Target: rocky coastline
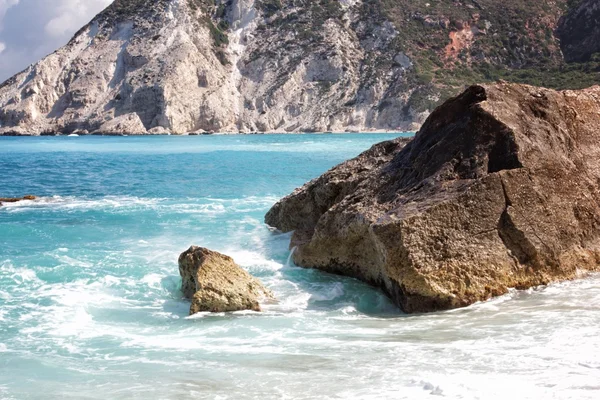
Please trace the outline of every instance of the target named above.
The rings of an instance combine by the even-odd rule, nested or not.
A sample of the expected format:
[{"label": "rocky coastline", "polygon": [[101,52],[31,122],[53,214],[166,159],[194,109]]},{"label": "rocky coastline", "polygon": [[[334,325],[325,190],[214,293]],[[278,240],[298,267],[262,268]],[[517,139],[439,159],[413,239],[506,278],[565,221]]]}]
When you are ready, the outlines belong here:
[{"label": "rocky coastline", "polygon": [[413,140],[401,138],[376,145],[365,153],[334,168],[278,202],[265,217],[266,223],[284,232],[294,231],[291,244],[296,265],[357,278],[382,289],[405,313],[425,312],[458,308],[507,293],[510,288],[523,289],[578,277],[587,272],[600,270],[600,87],[574,91],[559,91],[502,82],[497,84],[470,87],[463,94],[449,100],[433,112]]},{"label": "rocky coastline", "polygon": [[[246,132],[242,131],[234,132],[208,132],[204,131],[200,132],[188,132],[176,135],[179,136],[201,136],[224,135],[266,135],[289,134],[341,134],[380,133],[385,134],[408,133],[413,133],[416,131],[400,131],[372,129],[366,129],[360,131],[356,130],[326,131],[304,132],[296,132],[292,133],[277,131],[258,131]],[[56,136],[110,136],[114,137],[131,136],[170,136],[173,134],[166,132],[155,133],[107,132],[101,132],[75,131],[71,133],[67,132],[44,132],[39,135],[21,130],[0,130],[0,136],[13,137]]]}]

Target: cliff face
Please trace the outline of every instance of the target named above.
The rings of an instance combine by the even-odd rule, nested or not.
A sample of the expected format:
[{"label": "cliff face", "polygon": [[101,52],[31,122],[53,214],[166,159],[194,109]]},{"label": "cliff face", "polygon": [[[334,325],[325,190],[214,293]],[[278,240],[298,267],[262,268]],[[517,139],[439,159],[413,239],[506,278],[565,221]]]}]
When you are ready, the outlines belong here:
[{"label": "cliff face", "polygon": [[559,24],[557,32],[565,58],[569,62],[582,62],[589,61],[596,54],[600,53],[600,3],[595,0],[585,0],[572,9],[566,16],[562,18]]},{"label": "cliff face", "polygon": [[[357,9],[351,4],[306,1],[284,6],[278,3],[241,0],[219,3],[206,0],[118,0],[79,32],[68,45],[9,80],[0,89],[0,123],[4,132],[43,132],[146,133],[182,133],[198,131],[318,131],[400,127],[409,129],[419,116],[404,117],[398,112],[390,114],[377,108],[390,84],[405,68],[400,67],[383,77],[367,82],[362,79],[365,51],[357,34],[350,26],[350,21],[357,18]],[[370,47],[376,52],[395,36],[394,28],[388,25],[373,33],[369,32]]]},{"label": "cliff face", "polygon": [[143,133],[154,130],[180,133],[197,129],[201,111],[228,124],[229,117],[221,116],[231,109],[231,88],[221,84],[229,79],[229,73],[220,62],[214,49],[209,26],[199,10],[194,11],[186,1],[155,0],[118,0],[83,29],[64,47],[6,82],[0,90],[0,121],[7,131],[15,127],[23,131],[38,133],[61,131],[70,132],[77,130],[126,133]]},{"label": "cliff face", "polygon": [[584,65],[566,66],[554,31],[560,17],[567,12],[567,0],[552,1],[547,7],[516,0],[500,3],[494,0],[443,2],[361,0],[117,0],[75,35],[69,44],[0,85],[0,133],[183,133],[203,130],[229,132],[274,131],[289,132],[391,129],[404,130],[418,128],[433,107],[471,82],[505,78],[560,87],[585,86],[599,77],[593,60]]},{"label": "cliff face", "polygon": [[265,222],[283,231],[293,231],[294,261],[299,265],[358,278],[381,288],[406,312],[423,312],[461,307],[505,293],[511,288],[526,288],[558,280],[574,278],[583,272],[600,269],[600,87],[577,91],[560,92],[515,84],[498,84],[489,86],[474,86],[434,111],[411,142],[401,139],[377,145],[357,158],[342,164],[283,199],[268,212]]}]

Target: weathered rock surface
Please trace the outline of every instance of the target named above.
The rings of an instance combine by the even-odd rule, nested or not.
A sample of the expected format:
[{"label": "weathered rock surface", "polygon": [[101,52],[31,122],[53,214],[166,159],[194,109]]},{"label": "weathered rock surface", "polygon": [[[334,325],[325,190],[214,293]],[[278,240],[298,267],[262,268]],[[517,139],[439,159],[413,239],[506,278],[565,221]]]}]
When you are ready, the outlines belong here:
[{"label": "weathered rock surface", "polygon": [[227,256],[205,248],[193,246],[179,256],[179,269],[182,280],[182,290],[186,298],[192,300],[190,314],[201,312],[225,312],[245,310],[261,311],[260,301],[264,300],[273,299],[273,294],[257,280],[235,263],[233,259]]},{"label": "weathered rock surface", "polygon": [[577,277],[582,272],[600,269],[600,88],[562,92],[522,85],[500,83],[487,86],[474,86],[435,110],[411,142],[401,139],[377,145],[357,158],[342,164],[283,199],[268,212],[265,222],[284,231],[295,231],[292,242],[295,264],[358,278],[381,288],[406,312],[423,312],[461,307],[505,293],[511,288],[521,289]]},{"label": "weathered rock surface", "polygon": [[100,135],[121,135],[128,134],[132,132],[144,133],[151,133],[154,128],[147,131],[138,115],[134,113],[129,113],[109,120],[101,125],[94,133]]},{"label": "weathered rock surface", "polygon": [[0,85],[0,135],[51,134],[183,134],[193,132],[287,132],[398,130],[416,130],[437,103],[464,89],[464,84],[514,75],[517,79],[542,80],[569,87],[598,79],[598,68],[564,69],[564,59],[554,32],[559,18],[566,12],[568,0],[544,2],[481,0],[475,2],[432,2],[365,0],[117,0],[78,32],[68,44]]}]

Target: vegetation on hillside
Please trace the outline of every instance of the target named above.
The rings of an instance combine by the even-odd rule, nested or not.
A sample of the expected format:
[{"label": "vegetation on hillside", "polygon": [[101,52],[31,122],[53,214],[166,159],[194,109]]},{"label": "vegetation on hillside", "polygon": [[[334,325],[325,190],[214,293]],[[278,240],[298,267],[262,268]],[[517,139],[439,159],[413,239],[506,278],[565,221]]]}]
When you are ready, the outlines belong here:
[{"label": "vegetation on hillside", "polygon": [[[447,97],[474,83],[495,81],[500,79],[560,89],[569,88],[576,89],[590,86],[600,81],[600,58],[594,58],[588,63],[567,64],[564,60],[555,31],[561,17],[584,0],[542,0],[538,1],[514,0],[364,0],[359,4],[358,19],[350,22],[360,41],[366,43],[387,23],[391,22],[397,34],[386,49],[366,50],[362,71],[362,80],[367,83],[387,74],[396,66],[395,55],[401,53],[409,57],[413,66],[404,76],[404,86],[414,92],[409,103],[413,111],[424,111],[433,107]],[[285,30],[292,33],[293,41],[285,44],[285,52],[297,52],[299,48],[308,51],[317,51],[324,41],[322,25],[328,20],[337,21],[343,30],[344,12],[338,0],[257,0],[257,5],[268,22],[258,27],[263,32]],[[269,57],[281,59],[275,48],[265,48],[250,58]]]},{"label": "vegetation on hillside", "polygon": [[[467,84],[495,81],[500,79],[559,89],[577,89],[590,86],[600,82],[600,59],[578,64],[568,64],[564,61],[555,32],[559,19],[572,8],[580,4],[582,0],[529,1],[521,0],[462,0],[364,0],[364,12],[383,14],[382,17],[393,22],[398,32],[395,42],[398,51],[403,51],[412,59],[415,65],[412,78],[415,84],[424,86],[420,93],[441,93],[440,99],[449,93],[460,91]],[[433,106],[421,101],[420,108]]]},{"label": "vegetation on hillside", "polygon": [[[259,58],[280,60],[286,57],[292,60],[285,65],[293,67],[293,59],[302,59],[307,53],[320,52],[325,58],[332,48],[323,45],[326,41],[324,25],[327,21],[335,21],[341,29],[351,28],[363,46],[382,32],[382,27],[392,24],[395,32],[391,41],[382,48],[366,48],[361,69],[361,79],[366,86],[397,68],[396,54],[407,55],[413,65],[402,74],[402,82],[397,83],[413,94],[409,101],[410,110],[418,112],[430,109],[447,97],[474,83],[495,81],[500,79],[560,89],[569,88],[577,89],[600,83],[600,56],[595,56],[585,63],[565,63],[556,31],[561,16],[580,5],[584,0],[503,0],[362,0],[358,5],[357,18],[349,20],[338,0],[256,0],[255,5],[265,20],[257,27],[259,35],[287,37],[287,42],[259,49],[247,59],[248,63]],[[230,0],[187,0],[189,6],[198,16],[200,23],[209,29],[214,43],[215,53],[224,65],[228,63],[225,49],[228,43]],[[125,19],[142,9],[163,9],[170,0],[116,0],[104,13],[104,17]],[[332,82],[325,82],[322,86],[325,91],[331,86]],[[289,71],[282,67],[282,82]]]}]

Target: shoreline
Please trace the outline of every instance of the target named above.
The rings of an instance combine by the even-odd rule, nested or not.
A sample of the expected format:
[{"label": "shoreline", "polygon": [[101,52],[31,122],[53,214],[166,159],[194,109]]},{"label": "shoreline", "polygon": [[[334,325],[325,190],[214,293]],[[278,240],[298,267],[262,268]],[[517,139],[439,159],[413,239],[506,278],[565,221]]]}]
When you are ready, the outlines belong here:
[{"label": "shoreline", "polygon": [[392,135],[397,134],[416,134],[416,131],[401,131],[379,130],[373,131],[354,131],[350,132],[344,131],[318,132],[231,132],[203,133],[167,134],[169,133],[151,134],[148,133],[134,134],[105,133],[101,134],[68,134],[64,133],[50,134],[26,134],[20,133],[0,134],[0,138],[5,137],[155,137],[172,136],[177,137],[200,136],[232,136],[263,135],[351,135],[374,134],[388,134]]}]

